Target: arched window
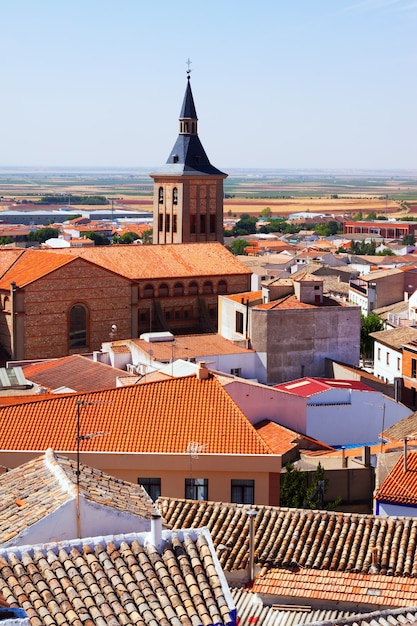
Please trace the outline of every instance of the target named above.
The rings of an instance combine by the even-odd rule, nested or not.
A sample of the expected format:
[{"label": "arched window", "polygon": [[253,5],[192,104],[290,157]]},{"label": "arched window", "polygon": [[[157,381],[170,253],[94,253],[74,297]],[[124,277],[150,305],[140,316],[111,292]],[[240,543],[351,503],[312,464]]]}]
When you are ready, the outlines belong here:
[{"label": "arched window", "polygon": [[159,204],[163,204],[164,200],[164,192],[163,187],[159,187],[158,194],[158,200]]},{"label": "arched window", "polygon": [[154,296],[154,288],[152,284],[146,284],[143,290],[143,297],[146,298],[153,298]]},{"label": "arched window", "polygon": [[173,188],[173,205],[177,205],[178,203],[178,190],[175,186],[175,188]]},{"label": "arched window", "polygon": [[86,347],[87,345],[87,334],[88,312],[86,307],[81,304],[74,304],[69,311],[69,348]]},{"label": "arched window", "polygon": [[203,293],[205,294],[209,294],[213,293],[213,286],[211,281],[206,281],[203,286]]},{"label": "arched window", "polygon": [[198,283],[194,281],[190,283],[188,291],[189,295],[197,295],[198,293]]},{"label": "arched window", "polygon": [[176,296],[180,296],[184,295],[184,288],[182,284],[182,283],[177,282],[174,286],[174,295]]},{"label": "arched window", "polygon": [[163,283],[159,285],[159,296],[161,297],[165,297],[169,296],[169,288],[167,284]]},{"label": "arched window", "polygon": [[227,293],[227,284],[225,280],[220,280],[218,284],[218,293],[221,294]]}]

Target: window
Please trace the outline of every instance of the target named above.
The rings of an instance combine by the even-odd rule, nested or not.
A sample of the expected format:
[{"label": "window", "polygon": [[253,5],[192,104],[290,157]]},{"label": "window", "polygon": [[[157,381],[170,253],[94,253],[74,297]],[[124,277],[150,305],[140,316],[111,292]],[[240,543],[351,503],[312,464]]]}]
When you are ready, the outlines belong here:
[{"label": "window", "polygon": [[197,295],[198,293],[198,286],[197,282],[194,281],[190,283],[188,291],[189,295]]},{"label": "window", "polygon": [[398,357],[397,360],[397,370],[400,371],[401,369],[400,357]]},{"label": "window", "polygon": [[180,296],[184,295],[184,288],[182,284],[182,283],[177,282],[174,286],[174,295],[176,296]]},{"label": "window", "polygon": [[144,325],[148,325],[150,320],[150,313],[149,309],[139,309],[138,312],[138,321],[139,325],[143,326]]},{"label": "window", "polygon": [[227,284],[225,280],[220,280],[218,284],[218,293],[222,294],[227,293]]},{"label": "window", "polygon": [[87,310],[85,306],[81,304],[75,304],[69,311],[69,348],[86,347],[87,345]]},{"label": "window", "polygon": [[241,368],[232,368],[230,371],[231,374],[235,376],[241,376]]},{"label": "window", "polygon": [[377,352],[377,360],[380,361],[381,357],[381,349],[382,348],[378,347]]},{"label": "window", "polygon": [[190,232],[191,234],[195,234],[196,232],[196,214],[190,214]]},{"label": "window", "polygon": [[183,313],[184,319],[190,319],[191,317],[191,309],[189,306],[188,308],[184,308]]},{"label": "window", "polygon": [[146,298],[150,298],[154,297],[154,288],[152,284],[146,284],[143,291],[143,297]]},{"label": "window", "polygon": [[166,216],[165,230],[166,232],[170,232],[170,216],[168,213]]},{"label": "window", "polygon": [[207,215],[203,214],[201,215],[200,216],[200,233],[205,233],[206,231],[206,216]]},{"label": "window", "polygon": [[319,290],[320,288],[320,286],[319,285],[315,285],[314,288],[314,290]]},{"label": "window", "polygon": [[390,354],[391,353],[387,352],[386,357],[386,364],[389,365],[390,361]]},{"label": "window", "polygon": [[315,298],[315,303],[318,304],[320,303],[320,295],[316,294],[314,298]]},{"label": "window", "polygon": [[175,308],[174,313],[175,320],[180,320],[181,318],[181,309],[176,309]]},{"label": "window", "polygon": [[212,304],[208,305],[208,311],[210,319],[216,319],[217,313],[217,305],[215,304]]},{"label": "window", "polygon": [[239,480],[231,480],[231,503],[254,504],[254,480]]},{"label": "window", "polygon": [[153,501],[156,501],[161,494],[161,479],[153,477],[141,477],[137,479],[139,484],[144,487],[144,488]]},{"label": "window", "polygon": [[417,370],[417,359],[414,359],[414,357],[411,361],[411,376],[412,378],[416,378]]},{"label": "window", "polygon": [[215,233],[216,231],[216,215],[212,214],[210,214],[210,233]]},{"label": "window", "polygon": [[240,334],[243,334],[243,313],[239,311],[236,311],[236,320],[235,331]]},{"label": "window", "polygon": [[167,284],[163,283],[159,285],[159,296],[161,297],[165,297],[169,296],[169,289]]},{"label": "window", "polygon": [[213,286],[211,281],[205,281],[203,287],[203,293],[206,294],[212,294],[213,292]]},{"label": "window", "polygon": [[177,205],[178,203],[178,190],[175,186],[173,189],[173,205]]},{"label": "window", "polygon": [[195,500],[208,500],[208,479],[198,478],[192,479],[188,477],[185,481],[185,498]]},{"label": "window", "polygon": [[164,192],[163,187],[159,187],[158,194],[158,200],[159,204],[163,204],[164,200]]},{"label": "window", "polygon": [[173,220],[173,233],[176,233],[177,231],[177,214],[173,214],[172,218]]},{"label": "window", "polygon": [[163,231],[163,214],[159,214],[158,217],[158,231],[161,232]]}]

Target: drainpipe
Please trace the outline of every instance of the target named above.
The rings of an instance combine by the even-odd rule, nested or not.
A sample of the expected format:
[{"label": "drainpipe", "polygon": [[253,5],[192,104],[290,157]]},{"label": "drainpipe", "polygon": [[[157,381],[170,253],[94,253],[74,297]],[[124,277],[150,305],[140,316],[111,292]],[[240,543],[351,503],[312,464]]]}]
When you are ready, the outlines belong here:
[{"label": "drainpipe", "polygon": [[12,337],[11,346],[12,358],[15,359],[16,357],[16,310],[15,312],[16,305],[15,301],[16,293],[16,283],[12,280],[10,287],[10,298],[12,321]]},{"label": "drainpipe", "polygon": [[250,510],[246,512],[249,519],[249,585],[252,586],[255,578],[254,573],[254,519],[257,514],[257,510]]}]

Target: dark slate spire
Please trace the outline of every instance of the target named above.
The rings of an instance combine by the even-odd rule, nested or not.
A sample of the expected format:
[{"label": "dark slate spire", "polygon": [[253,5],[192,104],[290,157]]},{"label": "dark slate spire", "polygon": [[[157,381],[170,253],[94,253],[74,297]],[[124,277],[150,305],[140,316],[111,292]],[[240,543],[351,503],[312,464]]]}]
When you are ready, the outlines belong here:
[{"label": "dark slate spire", "polygon": [[187,84],[179,120],[180,125],[178,137],[165,165],[156,172],[156,174],[178,175],[182,174],[193,175],[199,175],[204,174],[226,176],[223,172],[212,166],[199,139],[197,129],[197,122],[198,120],[190,83],[190,69],[187,72]]},{"label": "dark slate spire", "polygon": [[184,98],[183,103],[180,114],[180,120],[190,119],[197,121],[197,116],[190,84],[190,74],[188,74],[187,79],[187,83],[186,92]]}]

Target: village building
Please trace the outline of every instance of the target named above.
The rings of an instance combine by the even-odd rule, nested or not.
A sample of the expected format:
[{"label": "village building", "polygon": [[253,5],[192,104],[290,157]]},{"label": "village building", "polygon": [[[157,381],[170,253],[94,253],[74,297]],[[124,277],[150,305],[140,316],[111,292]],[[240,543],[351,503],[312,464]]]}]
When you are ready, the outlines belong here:
[{"label": "village building", "polygon": [[224,337],[241,345],[253,348],[259,356],[258,380],[263,383],[273,384],[306,376],[325,376],[325,359],[330,358],[356,366],[359,362],[360,308],[323,295],[323,279],[307,273],[300,273],[296,279],[289,278],[270,281],[263,286],[262,291],[242,293],[230,296],[219,296],[219,313],[218,332]]},{"label": "village building", "polygon": [[0,250],[0,266],[2,270],[0,281],[0,343],[7,355],[14,360],[28,360],[57,357],[100,350],[102,343],[110,338],[134,338],[145,332],[160,330],[170,330],[176,334],[195,332],[215,332],[217,325],[217,295],[248,290],[250,283],[250,271],[245,267],[219,243],[214,243],[149,246],[107,246],[59,250]]},{"label": "village building", "polygon": [[223,241],[223,181],[228,175],[215,168],[209,161],[198,135],[198,120],[190,83],[190,74],[188,71],[186,90],[179,120],[179,135],[165,165],[150,176],[154,179],[153,244]]}]

